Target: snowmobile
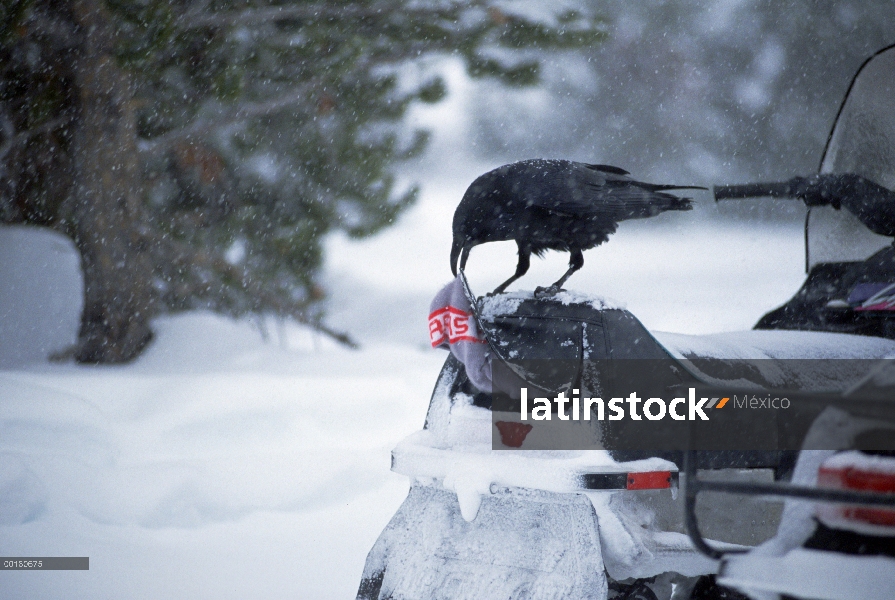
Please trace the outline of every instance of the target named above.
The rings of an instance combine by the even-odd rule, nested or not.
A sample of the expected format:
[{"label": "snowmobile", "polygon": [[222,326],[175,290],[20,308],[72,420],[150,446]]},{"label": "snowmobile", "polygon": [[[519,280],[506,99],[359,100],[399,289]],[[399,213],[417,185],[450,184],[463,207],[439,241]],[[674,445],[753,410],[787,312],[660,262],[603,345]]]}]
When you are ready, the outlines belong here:
[{"label": "snowmobile", "polygon": [[[863,389],[883,371],[877,362],[895,355],[895,203],[888,192],[895,186],[895,121],[888,110],[895,54],[883,52],[859,72],[837,117],[819,175],[776,184],[716,187],[716,199],[790,195],[809,205],[806,227],[807,280],[790,302],[762,317],[752,331],[701,336],[649,332],[632,313],[599,299],[570,292],[538,297],[522,291],[475,298],[460,272],[457,283],[468,304],[435,311],[437,332],[448,330],[470,343],[470,352],[451,352],[436,382],[423,428],[400,443],[392,452],[392,470],[412,479],[409,494],[368,554],[357,598],[408,598],[619,598],[647,600],[713,597],[718,582],[749,591],[751,548],[773,546],[792,509],[790,503],[769,505],[756,496],[786,488],[808,469],[804,442],[820,435],[821,445],[833,443],[816,429],[830,419],[831,404]],[[565,404],[551,408],[554,420],[529,421],[512,391],[522,385],[535,396],[619,396],[635,379],[656,394],[703,394],[710,401],[715,437],[703,439],[694,421],[667,421],[660,430],[648,419],[578,421],[574,436],[559,418]],[[736,393],[756,400],[756,390],[804,400],[807,412],[798,427],[786,426],[775,416],[745,421],[719,409]],[[827,471],[847,470],[848,459],[837,459]],[[876,387],[865,395],[890,397]],[[486,355],[488,369],[476,362]]]},{"label": "snowmobile", "polygon": [[[727,481],[703,481],[696,472],[695,456],[688,452],[683,460],[686,521],[692,541],[707,557],[721,561],[717,581],[757,599],[786,597],[825,600],[855,598],[884,600],[895,596],[895,364],[881,360],[863,379],[824,407],[807,432],[790,481],[756,485]],[[889,190],[895,188],[895,103],[895,44],[877,52],[862,65],[852,81],[827,141],[818,177],[787,182],[716,188],[717,199],[759,196],[803,197],[810,206],[805,223],[807,280],[791,301],[764,316],[755,328],[846,332],[892,339],[895,326],[895,198]],[[759,495],[787,499],[778,531],[771,539],[747,552],[723,550],[704,540],[694,509],[698,493],[711,490],[751,497]]]}]

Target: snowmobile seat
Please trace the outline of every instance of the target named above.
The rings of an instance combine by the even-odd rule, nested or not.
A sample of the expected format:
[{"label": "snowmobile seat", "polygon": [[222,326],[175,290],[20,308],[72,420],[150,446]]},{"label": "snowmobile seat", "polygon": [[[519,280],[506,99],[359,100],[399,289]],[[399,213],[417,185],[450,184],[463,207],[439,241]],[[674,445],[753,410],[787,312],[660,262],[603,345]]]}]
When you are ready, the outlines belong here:
[{"label": "snowmobile seat", "polygon": [[[472,404],[498,411],[510,409],[500,404],[502,388],[523,384],[548,397],[578,389],[582,395],[628,396],[634,377],[642,390],[647,372],[650,389],[663,390],[699,385],[818,391],[842,391],[862,378],[878,358],[895,355],[895,340],[828,332],[754,331],[699,336],[650,332],[632,313],[601,299],[568,292],[538,298],[519,292],[478,298],[475,310],[480,331],[485,335],[490,347],[495,390],[489,394],[475,388],[460,370],[451,385],[452,392],[472,398]],[[601,421],[602,447],[619,460],[632,460],[656,456],[679,462],[677,453],[634,451],[625,442],[650,430],[645,423]],[[706,468],[780,467],[783,453],[776,451],[700,452],[699,466]]]}]

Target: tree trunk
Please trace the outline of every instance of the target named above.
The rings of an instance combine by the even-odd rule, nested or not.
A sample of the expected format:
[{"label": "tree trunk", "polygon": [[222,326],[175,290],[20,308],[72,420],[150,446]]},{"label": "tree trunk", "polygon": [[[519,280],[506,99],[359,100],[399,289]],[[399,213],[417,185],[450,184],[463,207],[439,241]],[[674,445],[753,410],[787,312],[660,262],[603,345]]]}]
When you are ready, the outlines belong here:
[{"label": "tree trunk", "polygon": [[143,221],[141,206],[142,173],[139,169],[135,114],[133,108],[134,88],[127,74],[118,66],[113,53],[115,37],[102,0],[72,0],[71,9],[81,37],[72,65],[78,104],[72,137],[73,184],[63,212],[64,229],[73,239],[82,259],[85,300],[75,357],[79,362],[106,363],[126,362],[136,357],[152,338],[148,322],[156,309],[152,267],[140,225]]}]

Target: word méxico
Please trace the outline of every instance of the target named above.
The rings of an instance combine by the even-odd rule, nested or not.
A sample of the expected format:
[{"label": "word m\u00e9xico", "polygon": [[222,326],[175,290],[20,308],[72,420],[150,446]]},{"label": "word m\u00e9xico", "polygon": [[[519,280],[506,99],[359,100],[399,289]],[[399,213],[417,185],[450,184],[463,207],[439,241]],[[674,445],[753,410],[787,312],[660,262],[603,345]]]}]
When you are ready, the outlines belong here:
[{"label": "word m\u00e9xico", "polygon": [[[644,400],[632,393],[626,398],[612,398],[605,402],[602,398],[578,398],[579,389],[572,389],[574,396],[568,399],[562,391],[552,402],[556,404],[557,418],[561,420],[590,420],[596,406],[596,420],[623,420],[626,415],[626,403],[628,416],[631,420],[660,420],[668,416],[675,420],[710,420],[704,410],[724,408],[730,398],[701,398],[697,401],[694,387],[689,389],[688,398],[674,398],[668,403],[660,398],[651,398]],[[534,420],[551,420],[552,410],[551,402],[548,398],[533,398],[530,418]],[[520,388],[520,417],[523,422],[529,419],[528,398],[528,388]],[[571,404],[567,413],[567,404]],[[606,415],[607,409],[610,414]]]}]

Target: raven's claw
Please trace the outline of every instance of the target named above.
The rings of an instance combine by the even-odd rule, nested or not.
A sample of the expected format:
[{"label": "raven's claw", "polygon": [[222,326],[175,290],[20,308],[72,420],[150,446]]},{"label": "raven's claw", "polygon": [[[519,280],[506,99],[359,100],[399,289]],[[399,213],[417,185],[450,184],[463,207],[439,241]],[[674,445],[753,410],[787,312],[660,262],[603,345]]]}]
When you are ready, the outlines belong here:
[{"label": "raven's claw", "polygon": [[564,290],[555,284],[548,287],[542,287],[540,286],[535,289],[534,294],[535,297],[542,297],[551,296],[556,294]]}]

